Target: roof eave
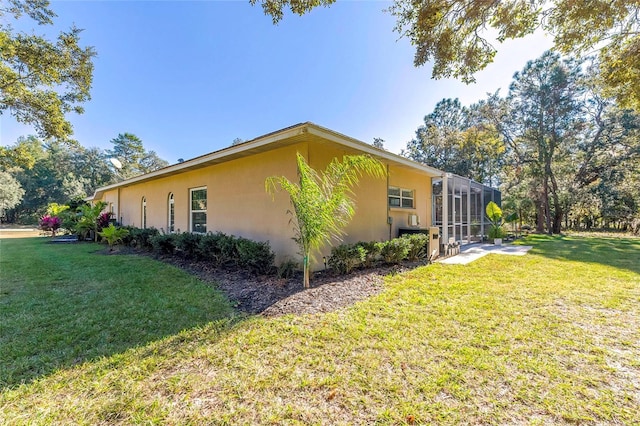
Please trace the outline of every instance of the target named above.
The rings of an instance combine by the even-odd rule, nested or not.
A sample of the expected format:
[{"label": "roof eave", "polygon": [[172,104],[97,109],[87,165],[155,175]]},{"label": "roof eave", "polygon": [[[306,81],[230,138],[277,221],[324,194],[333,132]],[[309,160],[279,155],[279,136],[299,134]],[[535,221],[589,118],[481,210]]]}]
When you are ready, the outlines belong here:
[{"label": "roof eave", "polygon": [[310,122],[306,122],[285,128],[256,138],[252,140],[207,154],[142,175],[127,179],[117,183],[98,188],[92,197],[87,197],[87,201],[101,198],[104,192],[153,179],[158,177],[167,176],[191,169],[196,169],[221,160],[235,158],[243,155],[248,151],[256,150],[275,142],[292,138],[307,133],[351,148],[388,161],[421,171],[431,176],[443,176],[445,172],[416,162],[396,154],[372,146],[366,143]]}]

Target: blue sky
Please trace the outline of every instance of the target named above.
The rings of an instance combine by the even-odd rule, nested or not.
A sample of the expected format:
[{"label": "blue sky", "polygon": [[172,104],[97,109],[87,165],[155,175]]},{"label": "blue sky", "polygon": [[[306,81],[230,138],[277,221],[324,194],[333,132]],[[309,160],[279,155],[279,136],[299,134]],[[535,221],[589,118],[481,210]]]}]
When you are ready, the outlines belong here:
[{"label": "blue sky", "polygon": [[[496,61],[479,75],[477,84],[468,85],[452,80],[430,80],[431,67],[413,68],[413,47],[393,32],[394,18],[383,11],[391,3],[382,1],[339,1],[329,8],[318,8],[303,17],[289,14],[275,27],[259,6],[251,7],[247,1],[53,1],[51,6],[57,14],[56,29],[67,29],[72,24],[84,29],[80,41],[97,49],[91,102],[86,102],[84,115],[70,115],[75,138],[88,147],[111,148],[110,140],[124,132],[134,133],[142,139],[146,148],[172,163],[179,158],[187,159],[228,146],[236,138],[249,139],[299,122],[310,121],[367,142],[376,137],[385,138],[387,150],[397,153],[406,146],[423,119],[440,99],[458,97],[465,106],[500,88],[506,93],[513,74],[550,47],[550,40],[541,35],[500,45]],[[12,145],[19,136],[35,133],[6,114],[0,115],[0,145]],[[39,27],[34,30],[40,34],[49,30]]]}]

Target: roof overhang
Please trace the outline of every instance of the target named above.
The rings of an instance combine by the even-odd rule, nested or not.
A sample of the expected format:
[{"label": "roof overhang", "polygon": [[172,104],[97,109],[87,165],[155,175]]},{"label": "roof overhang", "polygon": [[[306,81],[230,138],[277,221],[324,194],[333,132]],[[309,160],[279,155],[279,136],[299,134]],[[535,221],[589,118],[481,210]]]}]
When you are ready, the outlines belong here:
[{"label": "roof overhang", "polygon": [[284,147],[302,142],[325,141],[330,141],[383,160],[389,164],[421,172],[429,176],[443,176],[445,172],[413,161],[406,158],[372,146],[366,143],[312,123],[308,122],[292,126],[264,135],[243,143],[229,147],[207,154],[142,175],[127,179],[117,183],[98,188],[92,197],[87,197],[89,201],[102,198],[103,194],[108,191],[141,183],[158,178],[165,177],[221,163],[271,150],[277,147]]}]

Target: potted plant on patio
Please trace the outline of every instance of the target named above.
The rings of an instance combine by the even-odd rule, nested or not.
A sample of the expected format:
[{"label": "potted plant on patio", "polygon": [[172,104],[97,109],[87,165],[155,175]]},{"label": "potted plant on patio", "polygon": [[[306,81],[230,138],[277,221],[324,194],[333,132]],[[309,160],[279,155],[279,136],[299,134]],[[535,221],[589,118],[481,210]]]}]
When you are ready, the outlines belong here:
[{"label": "potted plant on patio", "polygon": [[502,226],[503,224],[503,214],[501,209],[495,202],[491,201],[487,205],[485,210],[487,217],[491,223],[488,233],[488,237],[491,242],[496,245],[502,245],[502,239],[506,234]]}]

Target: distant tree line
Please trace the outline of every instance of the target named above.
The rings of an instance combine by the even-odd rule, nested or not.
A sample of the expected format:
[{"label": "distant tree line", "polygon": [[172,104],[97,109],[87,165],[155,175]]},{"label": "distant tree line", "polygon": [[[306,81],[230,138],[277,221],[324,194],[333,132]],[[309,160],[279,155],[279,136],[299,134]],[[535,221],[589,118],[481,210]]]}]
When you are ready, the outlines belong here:
[{"label": "distant tree line", "polygon": [[[110,141],[114,147],[110,150],[101,150],[97,148],[86,148],[77,143],[54,139],[42,140],[36,136],[20,137],[14,145],[0,147],[0,215],[3,221],[26,223],[37,223],[38,219],[45,213],[47,205],[54,203],[78,205],[82,203],[84,198],[93,194],[96,188],[167,166],[168,162],[158,157],[155,152],[145,150],[141,140],[133,134],[124,133]],[[116,159],[120,168],[116,168],[110,159]]]},{"label": "distant tree line", "polygon": [[500,185],[503,192],[503,206],[509,210],[517,212],[536,227],[538,232],[559,233],[564,228],[584,228],[602,227],[624,229],[637,228],[640,221],[640,114],[635,110],[622,108],[616,100],[608,95],[598,71],[601,66],[595,61],[561,57],[557,54],[547,51],[539,58],[528,63],[523,70],[515,74],[507,95],[503,97],[497,92],[468,107],[462,106],[458,100],[444,99],[424,119],[424,124],[417,129],[415,138],[408,143],[404,155],[414,160],[491,185]]}]

